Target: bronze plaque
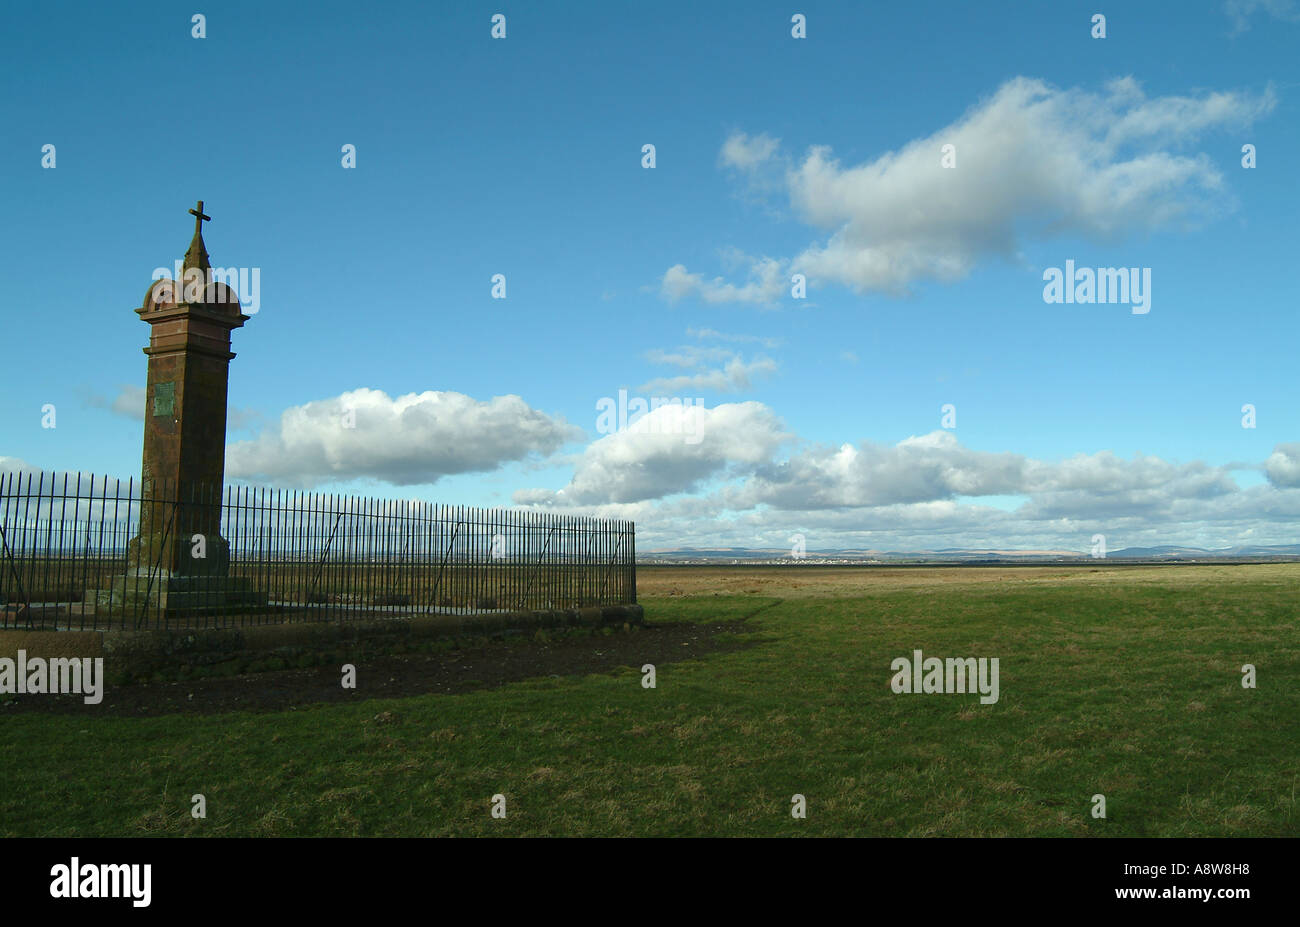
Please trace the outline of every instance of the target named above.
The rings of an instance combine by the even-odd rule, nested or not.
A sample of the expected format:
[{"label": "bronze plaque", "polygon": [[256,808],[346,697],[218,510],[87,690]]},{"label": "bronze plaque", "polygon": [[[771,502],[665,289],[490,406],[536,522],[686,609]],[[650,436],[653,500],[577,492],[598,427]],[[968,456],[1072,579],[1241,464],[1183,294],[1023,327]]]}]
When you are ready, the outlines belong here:
[{"label": "bronze plaque", "polygon": [[153,407],[153,416],[173,416],[175,404],[175,382],[164,382],[155,385]]}]

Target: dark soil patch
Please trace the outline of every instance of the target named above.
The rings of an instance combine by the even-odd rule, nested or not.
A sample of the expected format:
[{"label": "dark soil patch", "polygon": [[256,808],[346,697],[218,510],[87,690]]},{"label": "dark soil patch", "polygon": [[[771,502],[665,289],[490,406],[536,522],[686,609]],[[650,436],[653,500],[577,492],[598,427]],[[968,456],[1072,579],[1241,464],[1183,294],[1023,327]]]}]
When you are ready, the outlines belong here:
[{"label": "dark soil patch", "polygon": [[495,641],[479,640],[435,653],[396,654],[356,662],[356,689],[343,689],[339,666],[325,666],[183,681],[105,687],[102,703],[86,705],[81,695],[52,695],[18,696],[0,705],[0,717],[19,712],[71,715],[150,716],[169,714],[217,714],[235,711],[264,712],[290,710],[311,705],[473,691],[538,677],[559,677],[607,672],[623,666],[661,665],[746,648],[755,642],[716,639],[720,633],[752,630],[743,620],[716,624],[651,624],[626,633],[569,635],[549,640]]}]

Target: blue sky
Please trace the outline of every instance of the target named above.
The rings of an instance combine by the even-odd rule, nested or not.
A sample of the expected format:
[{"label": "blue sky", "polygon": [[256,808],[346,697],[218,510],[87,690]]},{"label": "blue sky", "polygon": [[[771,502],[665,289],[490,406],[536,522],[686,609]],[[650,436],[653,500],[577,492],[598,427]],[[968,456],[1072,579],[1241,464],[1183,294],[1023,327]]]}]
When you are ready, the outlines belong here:
[{"label": "blue sky", "polygon": [[[231,480],[478,505],[523,505],[635,519],[642,549],[716,545],[785,547],[800,532],[810,548],[1087,548],[1095,532],[1109,545],[1300,543],[1300,390],[1296,386],[1296,151],[1300,150],[1300,2],[1239,0],[1226,3],[1061,3],[373,4],[10,4],[3,46],[0,254],[6,285],[0,463],[8,468],[138,474],[147,328],[134,313],[154,269],[182,257],[193,227],[186,210],[203,198],[213,264],[260,269],[259,311],[234,336],[227,473]],[[1150,312],[1115,303],[1045,303],[1044,270],[1074,266],[1149,268]],[[628,395],[684,399],[610,434],[599,430],[597,404]],[[807,38],[791,37],[793,13],[806,15]],[[206,38],[191,37],[193,12],[206,15]],[[506,299],[492,299],[492,275],[506,276]],[[1091,36],[1096,11],[1107,14],[1105,39]],[[356,168],[342,168],[342,145],[356,145]],[[506,15],[506,38],[489,35],[496,12]],[[793,275],[807,279],[807,299],[791,297]],[[1257,167],[1242,167],[1242,145],[1255,145]],[[42,168],[43,145],[55,145],[56,167]],[[642,145],[655,145],[655,167],[643,168]],[[1241,427],[1245,403],[1255,406],[1255,428]]]}]

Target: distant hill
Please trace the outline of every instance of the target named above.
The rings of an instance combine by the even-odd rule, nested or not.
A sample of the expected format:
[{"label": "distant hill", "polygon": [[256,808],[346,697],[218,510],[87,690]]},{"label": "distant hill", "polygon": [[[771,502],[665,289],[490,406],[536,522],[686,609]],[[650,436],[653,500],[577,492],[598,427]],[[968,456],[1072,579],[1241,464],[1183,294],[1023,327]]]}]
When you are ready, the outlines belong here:
[{"label": "distant hill", "polygon": [[[1094,560],[1090,553],[1068,550],[943,549],[911,551],[882,551],[867,549],[832,549],[808,550],[802,558],[795,559],[788,548],[681,548],[641,552],[637,561],[644,563],[804,563],[839,564],[1069,562]],[[1132,547],[1108,552],[1105,559],[1156,562],[1187,562],[1213,560],[1300,560],[1300,544],[1270,546],[1246,545],[1219,549],[1207,549],[1179,546]]]},{"label": "distant hill", "polygon": [[1175,546],[1139,547],[1123,549],[1107,555],[1108,557],[1154,559],[1205,559],[1278,558],[1287,559],[1300,557],[1300,544],[1270,546],[1247,545],[1218,549],[1205,549]]}]

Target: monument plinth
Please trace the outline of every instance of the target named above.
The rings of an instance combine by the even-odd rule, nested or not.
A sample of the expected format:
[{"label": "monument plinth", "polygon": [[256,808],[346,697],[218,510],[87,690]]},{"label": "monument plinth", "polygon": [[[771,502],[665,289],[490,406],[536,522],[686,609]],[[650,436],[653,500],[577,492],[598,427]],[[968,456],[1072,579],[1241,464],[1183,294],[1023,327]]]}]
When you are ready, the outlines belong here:
[{"label": "monument plinth", "polygon": [[195,210],[195,233],[182,263],[180,279],[153,280],[136,314],[150,326],[144,432],[140,534],[128,544],[126,575],[98,594],[100,603],[130,610],[143,605],[171,612],[255,605],[248,581],[229,577],[229,544],[220,534],[229,372],[231,332],[249,320],[240,310],[239,294],[223,281],[213,281],[201,225],[209,219],[200,200]]}]

